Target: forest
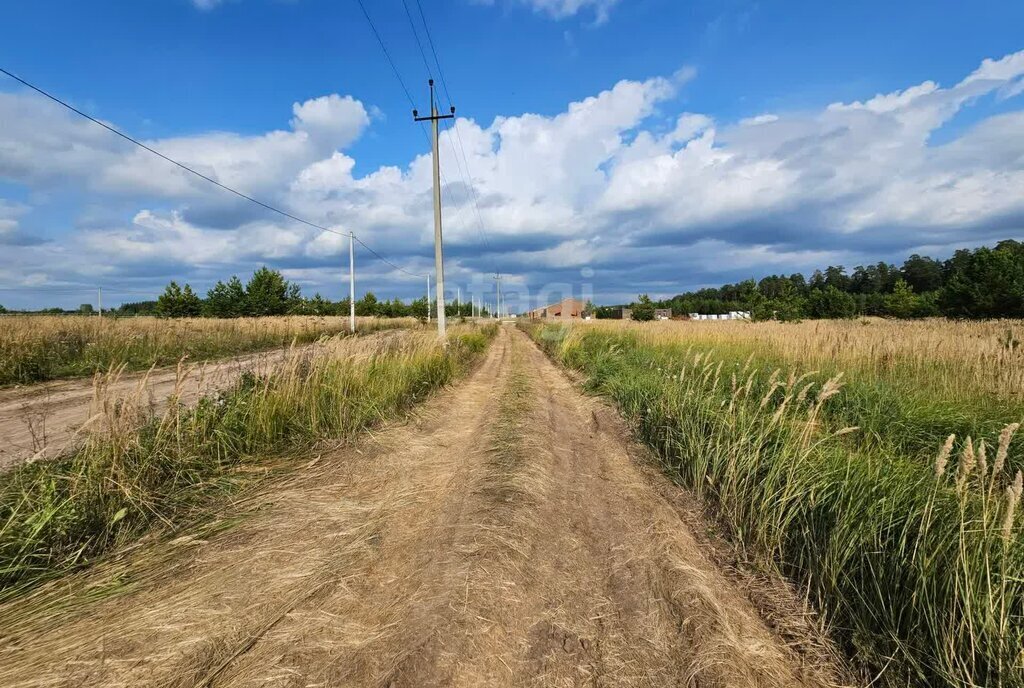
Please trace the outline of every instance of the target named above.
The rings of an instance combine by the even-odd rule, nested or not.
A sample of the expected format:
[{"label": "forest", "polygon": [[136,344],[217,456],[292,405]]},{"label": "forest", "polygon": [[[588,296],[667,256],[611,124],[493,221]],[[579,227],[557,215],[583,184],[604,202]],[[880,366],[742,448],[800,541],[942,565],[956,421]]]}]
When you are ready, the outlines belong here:
[{"label": "forest", "polygon": [[[851,272],[841,264],[814,271],[809,279],[802,274],[776,275],[682,293],[666,300],[649,302],[655,307],[672,309],[674,315],[697,313],[711,314],[742,310],[751,312],[753,319],[847,318],[865,315],[911,318],[938,316],[972,319],[1024,317],[1024,243],[1014,240],[1003,240],[994,247],[958,250],[945,262],[914,253],[899,266],[883,262],[855,267]],[[633,306],[646,313],[649,301],[642,296]],[[597,309],[597,317],[610,317],[610,309]]]}]

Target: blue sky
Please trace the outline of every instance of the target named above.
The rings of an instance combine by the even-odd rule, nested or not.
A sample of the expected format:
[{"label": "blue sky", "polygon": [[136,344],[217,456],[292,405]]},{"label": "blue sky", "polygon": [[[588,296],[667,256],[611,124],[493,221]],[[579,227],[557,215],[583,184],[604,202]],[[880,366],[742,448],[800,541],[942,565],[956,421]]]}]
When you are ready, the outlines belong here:
[{"label": "blue sky", "polygon": [[[449,283],[482,293],[486,273],[500,268],[523,302],[571,289],[610,303],[646,291],[660,295],[774,272],[899,258],[915,250],[946,256],[953,248],[1024,235],[1023,3],[1015,2],[750,2],[743,0],[421,0],[460,121],[464,160],[456,138],[444,143]],[[428,153],[422,132],[410,122],[410,106],[355,0],[150,0],[146,2],[20,3],[5,9],[0,65],[210,175],[319,224],[357,232],[369,244],[414,273],[430,270],[431,239]],[[205,290],[213,280],[266,263],[335,298],[343,294],[346,248],[338,238],[295,225],[184,177],[0,77],[0,305],[76,305],[101,284],[114,302],[153,295],[171,277]],[[426,71],[401,0],[363,0],[419,107],[426,108]],[[360,286],[384,296],[417,296],[421,282],[362,255]],[[464,163],[469,163],[480,212],[470,202]]]}]

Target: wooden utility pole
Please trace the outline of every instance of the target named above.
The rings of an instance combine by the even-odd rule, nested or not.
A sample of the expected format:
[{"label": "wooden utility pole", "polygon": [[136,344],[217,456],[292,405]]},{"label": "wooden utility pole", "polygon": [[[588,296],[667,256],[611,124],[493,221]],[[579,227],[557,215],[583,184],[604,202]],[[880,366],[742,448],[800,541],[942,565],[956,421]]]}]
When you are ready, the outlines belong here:
[{"label": "wooden utility pole", "polygon": [[355,302],[355,284],[354,261],[354,233],[350,231],[350,328],[352,333],[355,333],[356,329]]},{"label": "wooden utility pole", "polygon": [[[432,132],[433,191],[436,291],[439,306],[437,310],[438,332],[439,336],[443,338],[446,334],[446,322],[445,309],[443,304],[444,296],[444,273],[443,264],[441,196],[439,154],[438,125],[440,120],[454,118],[455,109],[453,105],[449,115],[439,115],[434,94],[434,82],[431,78],[429,82],[430,92],[430,117],[418,117],[418,110],[413,110],[414,122],[430,121]],[[429,320],[429,296],[428,298],[428,322]]]}]

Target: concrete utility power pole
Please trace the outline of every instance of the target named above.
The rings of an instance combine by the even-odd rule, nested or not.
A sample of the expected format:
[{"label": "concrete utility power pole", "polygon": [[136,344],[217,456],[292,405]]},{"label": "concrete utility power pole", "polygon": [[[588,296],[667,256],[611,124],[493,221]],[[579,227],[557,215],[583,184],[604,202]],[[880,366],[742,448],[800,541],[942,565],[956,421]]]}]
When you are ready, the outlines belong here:
[{"label": "concrete utility power pole", "polygon": [[[430,117],[418,117],[418,110],[413,110],[414,122],[430,121],[432,132],[433,190],[434,225],[436,290],[439,306],[437,311],[438,335],[443,338],[446,334],[446,324],[445,309],[443,305],[444,293],[444,283],[442,235],[441,194],[439,156],[438,122],[443,119],[454,119],[455,107],[451,106],[449,115],[440,115],[437,109],[434,94],[434,81],[430,78]],[[428,315],[429,313],[429,297],[428,299]]]},{"label": "concrete utility power pole", "polygon": [[356,332],[355,299],[355,284],[354,261],[354,233],[350,231],[350,328],[352,333]]},{"label": "concrete utility power pole", "polygon": [[456,313],[457,317],[461,317],[461,287],[457,287],[456,309]]},{"label": "concrete utility power pole", "polygon": [[102,302],[102,288],[98,286],[98,312],[99,318],[102,318],[103,311]]},{"label": "concrete utility power pole", "polygon": [[502,315],[502,308],[501,279],[502,279],[500,273],[496,273],[495,278],[497,286],[497,297],[496,302],[497,318],[501,319]]}]

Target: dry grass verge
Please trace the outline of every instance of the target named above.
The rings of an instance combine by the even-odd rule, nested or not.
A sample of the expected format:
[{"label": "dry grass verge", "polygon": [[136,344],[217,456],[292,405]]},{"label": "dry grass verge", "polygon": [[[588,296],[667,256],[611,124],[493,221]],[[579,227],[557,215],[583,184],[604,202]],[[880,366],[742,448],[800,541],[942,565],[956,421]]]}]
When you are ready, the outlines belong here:
[{"label": "dry grass verge", "polygon": [[345,440],[363,429],[404,410],[461,373],[483,351],[497,328],[453,327],[448,347],[441,347],[433,334],[421,333],[379,340],[333,339],[309,351],[294,350],[285,363],[265,376],[246,375],[231,389],[202,399],[193,407],[172,403],[161,416],[141,422],[131,405],[107,405],[101,431],[89,436],[81,448],[57,460],[22,465],[0,476],[0,599],[15,595],[39,581],[88,562],[107,551],[129,543],[154,527],[172,528],[205,512],[213,504],[263,472],[261,466],[267,455],[294,454],[322,440]]}]

